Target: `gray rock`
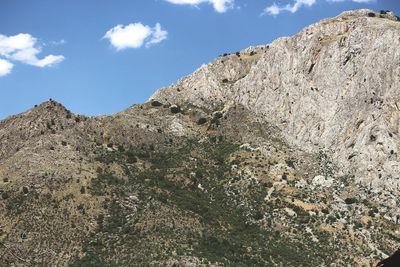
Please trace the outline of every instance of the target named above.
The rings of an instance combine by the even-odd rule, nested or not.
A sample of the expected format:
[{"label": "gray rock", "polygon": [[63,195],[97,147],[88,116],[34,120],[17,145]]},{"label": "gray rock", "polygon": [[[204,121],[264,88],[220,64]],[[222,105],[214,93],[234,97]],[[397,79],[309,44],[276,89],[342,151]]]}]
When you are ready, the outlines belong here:
[{"label": "gray rock", "polygon": [[400,83],[400,24],[392,13],[370,17],[371,10],[363,10],[347,11],[334,18],[323,20],[306,28],[296,35],[278,39],[269,45],[252,47],[242,51],[239,56],[234,54],[218,58],[209,64],[202,66],[191,75],[180,80],[176,84],[158,91],[150,98],[165,102],[174,103],[188,102],[211,109],[234,102],[244,105],[256,113],[263,120],[274,123],[283,131],[289,142],[311,152],[322,151],[329,154],[340,170],[340,175],[354,174],[357,181],[397,193],[400,182],[400,165],[398,159],[399,144],[400,98],[398,87]]}]

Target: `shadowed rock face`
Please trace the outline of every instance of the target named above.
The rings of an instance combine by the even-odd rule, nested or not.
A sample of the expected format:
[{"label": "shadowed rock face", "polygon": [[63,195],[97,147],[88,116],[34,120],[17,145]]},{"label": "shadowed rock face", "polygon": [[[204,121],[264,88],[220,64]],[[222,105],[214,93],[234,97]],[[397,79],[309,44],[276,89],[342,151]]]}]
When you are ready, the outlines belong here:
[{"label": "shadowed rock face", "polygon": [[393,255],[386,259],[378,263],[377,267],[396,267],[400,266],[400,250],[397,250]]},{"label": "shadowed rock face", "polygon": [[308,266],[372,266],[400,246],[399,209],[397,160],[398,131],[399,39],[399,24],[392,14],[371,15],[369,10],[358,10],[316,23],[291,38],[281,38],[271,44],[248,48],[238,53],[222,56],[170,87],[158,91],[149,102],[131,107],[119,113],[108,116],[88,117],[72,113],[60,104],[51,100],[0,122],[0,265],[15,266]]}]

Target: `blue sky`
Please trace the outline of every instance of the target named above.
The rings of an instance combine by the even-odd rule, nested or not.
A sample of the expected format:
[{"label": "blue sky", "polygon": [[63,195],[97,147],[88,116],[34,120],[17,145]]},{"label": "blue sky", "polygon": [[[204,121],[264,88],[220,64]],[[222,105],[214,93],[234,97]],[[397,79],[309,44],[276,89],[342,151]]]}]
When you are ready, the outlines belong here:
[{"label": "blue sky", "polygon": [[147,100],[155,90],[173,83],[182,76],[190,74],[202,64],[210,61],[221,54],[240,50],[252,45],[266,44],[281,36],[288,36],[294,34],[306,26],[323,18],[335,16],[345,10],[360,8],[369,8],[377,11],[384,9],[400,14],[400,1],[388,0],[335,0],[139,0],[84,0],[0,0],[0,119],[10,115],[22,112],[50,98],[56,99],[74,112],[89,115],[108,114],[120,111],[135,103],[141,103]]}]

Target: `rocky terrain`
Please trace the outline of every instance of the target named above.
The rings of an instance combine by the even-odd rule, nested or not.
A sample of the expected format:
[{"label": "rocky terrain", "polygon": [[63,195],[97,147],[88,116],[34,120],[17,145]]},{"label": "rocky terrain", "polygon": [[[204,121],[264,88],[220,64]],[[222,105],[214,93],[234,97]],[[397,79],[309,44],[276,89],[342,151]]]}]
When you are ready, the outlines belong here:
[{"label": "rocky terrain", "polygon": [[399,162],[398,157],[399,145],[400,23],[399,18],[389,12],[375,13],[370,10],[355,10],[311,25],[293,37],[281,38],[268,45],[252,47],[236,53],[223,55],[171,86],[157,91],[146,104],[135,105],[115,115],[91,117],[74,114],[57,102],[50,100],[16,116],[0,121],[0,266],[373,266],[400,248]]}]

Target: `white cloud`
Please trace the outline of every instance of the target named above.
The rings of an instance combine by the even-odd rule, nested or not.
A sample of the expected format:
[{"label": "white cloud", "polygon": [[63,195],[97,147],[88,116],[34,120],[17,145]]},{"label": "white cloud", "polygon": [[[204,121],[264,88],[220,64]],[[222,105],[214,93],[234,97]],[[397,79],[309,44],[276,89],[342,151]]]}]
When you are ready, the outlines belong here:
[{"label": "white cloud", "polygon": [[[294,3],[280,6],[275,3],[265,8],[262,14],[266,14],[276,16],[274,15],[278,15],[282,12],[287,11],[293,13],[297,12],[301,7],[306,6],[310,7],[316,3],[316,0],[295,0]],[[378,1],[376,0],[325,0],[328,2],[339,2],[350,1],[358,3],[369,3]]]},{"label": "white cloud", "polygon": [[157,22],[155,26],[153,29],[152,36],[150,40],[146,43],[146,46],[148,46],[159,43],[167,38],[168,32],[164,30],[161,29],[161,25],[158,23]]},{"label": "white cloud", "polygon": [[[64,56],[60,55],[49,55],[42,59],[40,59],[36,56],[41,52],[41,47],[37,43],[37,39],[29,34],[21,33],[13,36],[0,35],[0,56],[8,60],[6,62],[12,64],[8,61],[18,61],[22,63],[39,67],[46,67],[54,65],[64,60]],[[2,66],[7,66],[3,61]],[[11,72],[12,65],[8,68]]]},{"label": "white cloud", "polygon": [[58,41],[53,41],[49,42],[49,45],[55,46],[59,46],[63,45],[67,43],[66,40],[62,39]]},{"label": "white cloud", "polygon": [[44,58],[35,62],[33,65],[39,67],[49,67],[57,64],[61,62],[65,59],[63,56],[59,56],[49,55]]},{"label": "white cloud", "polygon": [[10,73],[13,67],[13,64],[6,60],[2,59],[0,59],[0,77],[3,76],[4,76]]},{"label": "white cloud", "polygon": [[276,15],[280,14],[281,10],[281,8],[275,3],[270,6],[266,7],[264,10],[264,14],[275,15]]},{"label": "white cloud", "polygon": [[378,1],[376,0],[326,0],[329,2],[341,2],[350,1],[358,3],[370,3]]},{"label": "white cloud", "polygon": [[286,11],[293,13],[297,12],[302,6],[307,6],[309,7],[315,4],[316,2],[316,0],[294,0],[296,1],[292,4],[288,4],[284,6],[279,6],[275,3],[265,8],[263,14],[276,15],[280,14],[281,12]]},{"label": "white cloud", "polygon": [[168,32],[162,29],[160,24],[158,22],[152,29],[150,26],[144,25],[141,23],[135,23],[124,26],[122,25],[118,25],[107,31],[103,38],[109,39],[110,43],[114,47],[118,50],[123,50],[129,48],[139,48],[146,44],[146,47],[159,43],[167,38]]},{"label": "white cloud", "polygon": [[226,12],[229,9],[233,8],[234,4],[234,0],[163,0],[170,3],[180,5],[192,5],[196,6],[202,3],[207,3],[212,4],[214,8],[217,12],[222,13]]}]

